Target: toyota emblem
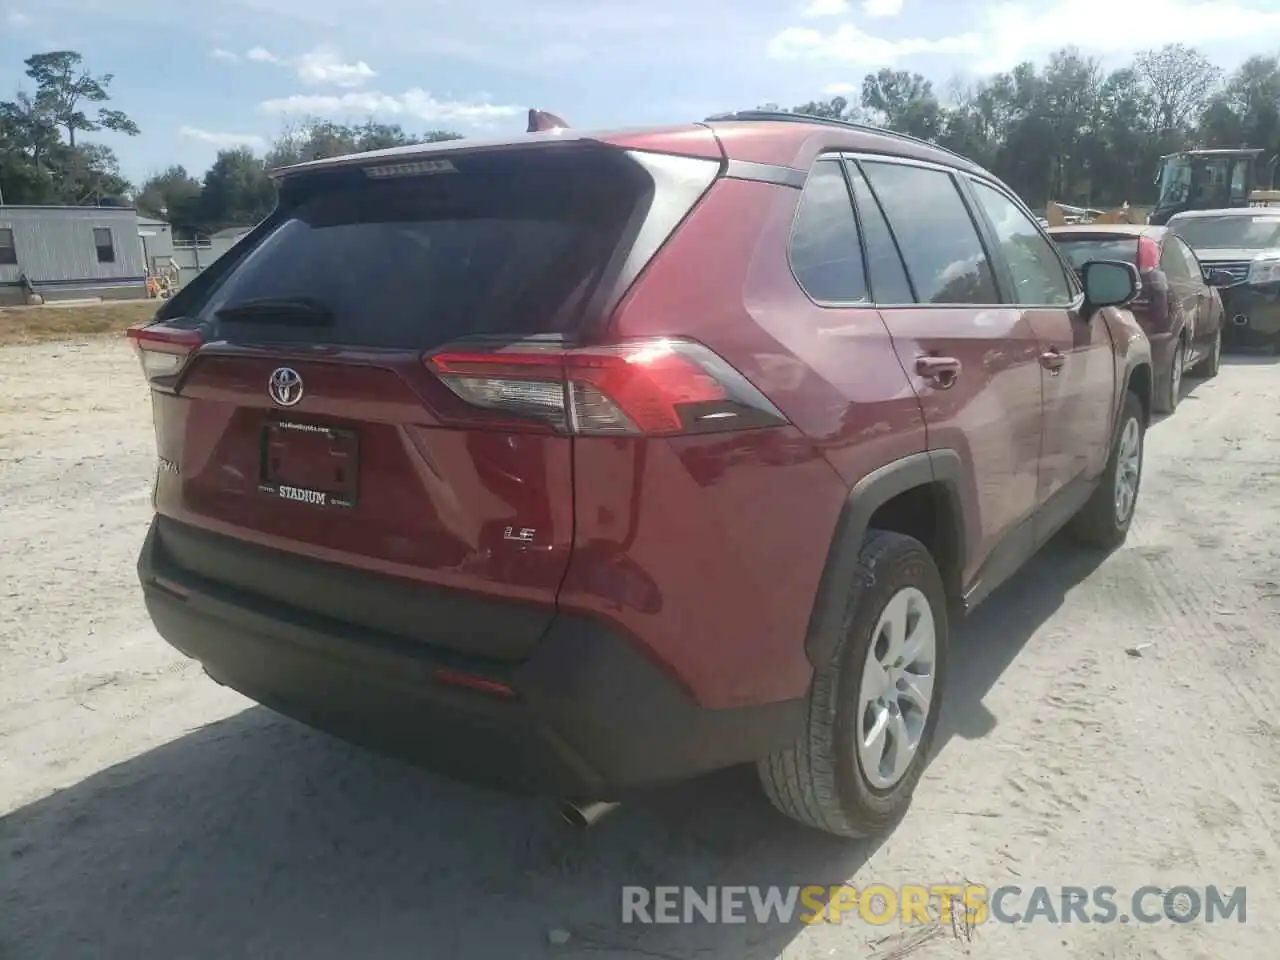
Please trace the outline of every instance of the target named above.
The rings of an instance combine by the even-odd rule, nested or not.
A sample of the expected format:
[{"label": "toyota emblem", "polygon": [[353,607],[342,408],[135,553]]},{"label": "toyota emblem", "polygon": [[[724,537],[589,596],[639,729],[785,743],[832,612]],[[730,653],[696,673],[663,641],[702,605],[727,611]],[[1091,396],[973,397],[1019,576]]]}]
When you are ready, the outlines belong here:
[{"label": "toyota emblem", "polygon": [[296,370],[288,367],[281,367],[274,370],[270,376],[268,384],[268,393],[272,400],[277,404],[284,407],[290,407],[295,405],[302,399],[304,392],[303,380]]}]

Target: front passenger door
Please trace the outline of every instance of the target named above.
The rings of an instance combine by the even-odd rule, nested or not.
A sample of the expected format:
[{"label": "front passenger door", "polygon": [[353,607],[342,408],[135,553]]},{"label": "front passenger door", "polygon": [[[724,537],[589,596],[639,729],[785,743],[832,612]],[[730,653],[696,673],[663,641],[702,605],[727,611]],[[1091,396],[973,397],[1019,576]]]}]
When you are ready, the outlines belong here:
[{"label": "front passenger door", "polygon": [[1081,481],[1101,474],[1109,457],[1115,376],[1112,343],[1106,324],[1080,316],[1078,291],[1052,244],[1025,210],[999,187],[974,177],[967,180],[1008,272],[1013,297],[1040,341],[1044,410],[1041,455],[1038,475],[1036,541],[1042,544],[1086,499],[1090,489]]}]

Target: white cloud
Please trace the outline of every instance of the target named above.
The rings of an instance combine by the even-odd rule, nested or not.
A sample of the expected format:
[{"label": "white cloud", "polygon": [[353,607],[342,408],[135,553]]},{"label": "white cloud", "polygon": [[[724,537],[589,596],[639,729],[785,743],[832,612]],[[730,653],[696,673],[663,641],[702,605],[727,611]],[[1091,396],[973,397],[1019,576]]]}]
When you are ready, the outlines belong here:
[{"label": "white cloud", "polygon": [[[1269,3],[1270,9],[1233,0],[1143,0],[1142,4],[1127,5],[1110,0],[1061,0],[1044,8],[1027,2],[1003,2],[987,10],[986,55],[978,65],[980,73],[1008,69],[1023,60],[1043,55],[1061,46],[1063,37],[1070,37],[1083,48],[1101,53],[1125,54],[1174,42],[1192,42],[1199,45],[1218,43],[1246,42],[1255,50],[1280,39],[1280,9]],[[1081,24],[1105,24],[1105,28],[1083,31]]]},{"label": "white cloud", "polygon": [[31,25],[35,22],[32,17],[15,8],[7,8],[5,11],[5,24],[16,29],[26,27]]},{"label": "white cloud", "polygon": [[771,58],[784,61],[807,60],[842,62],[867,67],[892,66],[904,58],[920,54],[975,54],[984,51],[984,39],[980,34],[972,33],[934,39],[915,37],[891,40],[869,35],[852,24],[843,24],[829,34],[812,28],[790,27],[776,35],[769,43],[768,53]]},{"label": "white cloud", "polygon": [[346,88],[361,86],[376,75],[367,63],[362,60],[351,63],[344,61],[337,50],[327,47],[320,47],[297,58],[294,63],[300,80],[307,84],[318,85],[327,84]]},{"label": "white cloud", "polygon": [[399,121],[411,120],[481,127],[489,125],[495,121],[521,115],[528,108],[517,106],[475,102],[440,100],[420,88],[415,88],[400,94],[389,94],[376,91],[350,92],[338,95],[297,95],[263,101],[259,106],[262,111],[273,115],[318,116],[380,116]]},{"label": "white cloud", "polygon": [[[965,59],[979,74],[1006,70],[1027,59],[1037,60],[1063,45],[1066,37],[1089,53],[1124,55],[1174,42],[1227,45],[1246,44],[1253,50],[1280,42],[1280,10],[1273,1],[1268,8],[1248,0],[1146,0],[1130,7],[1112,0],[1059,0],[1045,7],[1028,0],[1002,0],[987,8],[981,28],[952,36],[887,38],[870,34],[848,21],[825,31],[806,26],[792,26],[775,35],[768,44],[768,55],[775,60],[846,63],[863,67],[893,66],[907,58],[928,53]],[[902,0],[862,0],[866,15],[890,16],[901,11]],[[1081,32],[1080,24],[1105,24],[1107,28]],[[833,0],[815,0],[815,7]]]},{"label": "white cloud", "polygon": [[817,18],[841,15],[849,11],[850,7],[848,0],[811,0],[802,11],[802,16],[809,18]]},{"label": "white cloud", "polygon": [[236,52],[222,48],[216,48],[210,51],[210,56],[215,59],[230,62],[238,62],[240,58]]},{"label": "white cloud", "polygon": [[[244,53],[244,59],[257,63],[269,64],[294,70],[302,83],[313,86],[334,86],[344,88],[352,88],[362,86],[377,74],[364,60],[346,61],[335,47],[322,45],[296,57],[283,57],[263,47],[255,47]],[[228,60],[238,60],[238,55],[231,51],[215,50],[213,56]]]},{"label": "white cloud", "polygon": [[888,18],[895,17],[901,14],[904,6],[904,0],[864,0],[863,9],[866,15],[871,18]]},{"label": "white cloud", "polygon": [[857,84],[846,82],[838,82],[830,84],[823,88],[823,93],[828,96],[846,96],[860,91],[861,87]]},{"label": "white cloud", "polygon": [[182,126],[179,131],[179,135],[186,139],[193,140],[220,149],[226,149],[242,146],[246,146],[260,150],[266,147],[266,139],[258,135],[233,133],[213,132],[189,126]]}]

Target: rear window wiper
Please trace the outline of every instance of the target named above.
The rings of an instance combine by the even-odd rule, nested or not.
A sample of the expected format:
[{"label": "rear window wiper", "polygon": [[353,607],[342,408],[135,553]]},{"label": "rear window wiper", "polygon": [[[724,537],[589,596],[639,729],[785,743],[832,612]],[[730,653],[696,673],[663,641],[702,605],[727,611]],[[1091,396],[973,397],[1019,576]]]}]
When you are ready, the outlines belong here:
[{"label": "rear window wiper", "polygon": [[220,320],[310,326],[332,326],[335,320],[333,310],[321,302],[307,298],[261,298],[241,302],[217,310],[216,314]]}]

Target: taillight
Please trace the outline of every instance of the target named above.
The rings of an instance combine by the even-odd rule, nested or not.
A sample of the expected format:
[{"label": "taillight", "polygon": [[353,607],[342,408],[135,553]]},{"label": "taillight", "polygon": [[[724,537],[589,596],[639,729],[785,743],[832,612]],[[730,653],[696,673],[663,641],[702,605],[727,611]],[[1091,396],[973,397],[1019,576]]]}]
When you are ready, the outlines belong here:
[{"label": "taillight", "polygon": [[581,435],[667,435],[718,432],[784,424],[788,421],[775,406],[741,374],[704,345],[681,339],[634,340],[614,345],[564,349],[525,344],[494,349],[449,347],[425,357],[423,362],[471,409],[460,417],[471,424],[510,427],[520,423]]},{"label": "taillight", "polygon": [[162,322],[148,321],[129,327],[126,334],[133,344],[146,378],[150,381],[167,378],[177,373],[183,367],[191,352],[201,345],[204,339],[200,330],[176,327]]},{"label": "taillight", "polygon": [[1150,237],[1139,237],[1138,244],[1137,266],[1140,272],[1154,271],[1159,268],[1161,257],[1159,244]]}]

